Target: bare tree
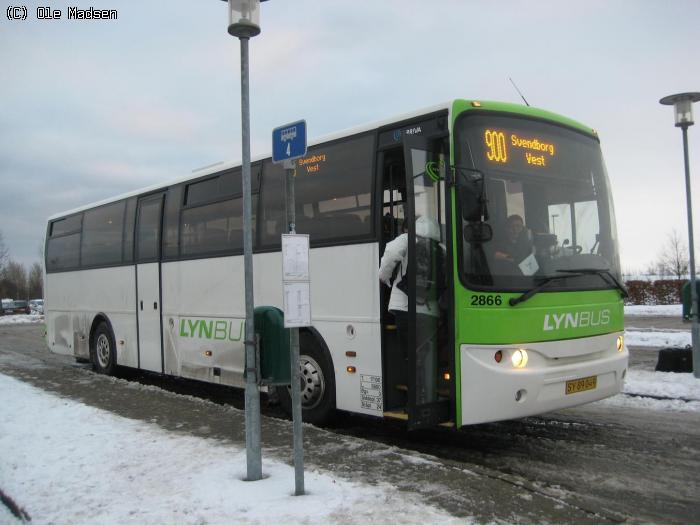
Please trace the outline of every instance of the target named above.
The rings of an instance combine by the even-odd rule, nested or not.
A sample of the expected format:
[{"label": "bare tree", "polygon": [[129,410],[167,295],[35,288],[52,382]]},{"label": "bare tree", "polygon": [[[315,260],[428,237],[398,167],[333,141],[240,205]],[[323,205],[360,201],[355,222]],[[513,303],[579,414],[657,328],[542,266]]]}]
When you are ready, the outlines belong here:
[{"label": "bare tree", "polygon": [[30,268],[28,279],[28,294],[30,299],[43,298],[43,274],[42,265],[36,261]]},{"label": "bare tree", "polygon": [[688,274],[689,268],[689,256],[687,247],[675,229],[667,236],[667,240],[658,255],[657,263],[659,267],[663,269],[666,274],[675,276],[676,280],[681,280],[684,276]]},{"label": "bare tree", "polygon": [[658,261],[654,261],[649,263],[645,269],[644,274],[652,278],[661,277],[661,278],[665,277],[666,273],[664,265],[659,263]]},{"label": "bare tree", "polygon": [[3,270],[0,279],[0,294],[5,298],[26,299],[28,294],[27,277],[27,273],[23,265],[10,259]]}]

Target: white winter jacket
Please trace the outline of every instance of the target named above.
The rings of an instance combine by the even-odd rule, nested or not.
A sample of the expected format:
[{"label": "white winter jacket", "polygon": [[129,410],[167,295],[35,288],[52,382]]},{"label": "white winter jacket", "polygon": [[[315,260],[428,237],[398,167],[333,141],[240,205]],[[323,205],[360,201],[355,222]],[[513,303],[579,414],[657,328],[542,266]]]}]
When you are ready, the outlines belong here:
[{"label": "white winter jacket", "polygon": [[[379,271],[379,280],[383,283],[392,288],[388,309],[393,310],[408,311],[408,296],[396,286],[405,276],[407,265],[408,233],[403,233],[386,245],[384,253],[381,259]],[[401,266],[392,287],[391,281],[392,275],[397,265]]]},{"label": "white winter jacket", "polygon": [[[403,233],[386,245],[384,253],[381,259],[379,271],[379,280],[388,286],[392,287],[388,310],[408,311],[408,296],[396,286],[405,277],[408,260],[408,233]],[[419,218],[416,222],[416,233],[420,236],[432,238],[439,241],[440,235],[436,225],[434,226],[430,220]],[[439,317],[439,307],[436,301],[428,301],[428,303],[416,305],[416,313],[426,314]],[[401,265],[393,286],[391,282],[392,275],[397,265]]]}]

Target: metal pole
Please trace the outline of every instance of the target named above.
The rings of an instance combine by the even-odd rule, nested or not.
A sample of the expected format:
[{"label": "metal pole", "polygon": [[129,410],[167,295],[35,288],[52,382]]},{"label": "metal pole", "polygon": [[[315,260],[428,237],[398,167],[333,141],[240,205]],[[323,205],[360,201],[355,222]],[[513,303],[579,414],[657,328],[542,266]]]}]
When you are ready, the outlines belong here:
[{"label": "metal pole", "polygon": [[[291,391],[293,424],[293,440],[295,475],[295,495],[305,495],[304,482],[304,462],[302,418],[301,401],[299,355],[299,328],[290,328]],[[285,161],[286,175],[286,211],[289,234],[295,234],[295,191],[293,162]]]},{"label": "metal pole", "polygon": [[245,347],[246,369],[245,405],[246,446],[247,468],[247,481],[262,480],[261,435],[260,399],[257,381],[257,365],[254,320],[253,257],[252,250],[252,206],[251,183],[250,148],[249,76],[248,51],[249,38],[240,37],[241,59],[241,93],[242,115],[242,164],[244,267],[245,299],[246,320],[245,325]]},{"label": "metal pole", "polygon": [[688,126],[683,124],[682,129],[684,153],[685,173],[688,226],[689,244],[690,279],[691,293],[691,313],[692,325],[691,334],[694,377],[700,378],[700,343],[698,315],[698,296],[696,288],[695,259],[691,193],[688,142],[687,132]]}]

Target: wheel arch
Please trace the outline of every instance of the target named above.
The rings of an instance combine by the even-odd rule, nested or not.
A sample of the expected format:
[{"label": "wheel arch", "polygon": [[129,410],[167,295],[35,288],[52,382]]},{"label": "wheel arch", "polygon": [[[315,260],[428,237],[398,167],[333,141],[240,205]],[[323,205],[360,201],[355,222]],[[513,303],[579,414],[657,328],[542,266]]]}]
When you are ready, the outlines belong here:
[{"label": "wheel arch", "polygon": [[[335,415],[337,394],[335,383],[335,367],[332,356],[328,346],[319,331],[312,327],[299,328],[299,355],[307,358],[315,363],[323,373],[326,394],[322,400],[311,407],[305,407],[302,399],[302,407],[303,421],[312,424],[327,424]],[[290,387],[283,387],[280,391],[280,404],[290,418],[292,414],[292,405]]]},{"label": "wheel arch", "polygon": [[102,312],[98,312],[93,319],[90,330],[89,339],[89,347],[91,353],[95,343],[94,339],[97,328],[101,323],[105,323],[109,331],[112,338],[112,342],[116,344],[115,334],[111,323],[107,315]]},{"label": "wheel arch", "polygon": [[[329,359],[331,364],[331,371],[333,374],[334,384],[335,382],[335,365],[332,354],[330,350],[323,337],[317,329],[312,326],[307,327],[299,328],[300,338],[300,342],[301,344],[301,338],[302,334],[311,337],[321,350],[321,351],[325,353]],[[300,355],[302,354],[302,349],[300,344]],[[334,402],[335,400],[335,391],[334,393]]]}]

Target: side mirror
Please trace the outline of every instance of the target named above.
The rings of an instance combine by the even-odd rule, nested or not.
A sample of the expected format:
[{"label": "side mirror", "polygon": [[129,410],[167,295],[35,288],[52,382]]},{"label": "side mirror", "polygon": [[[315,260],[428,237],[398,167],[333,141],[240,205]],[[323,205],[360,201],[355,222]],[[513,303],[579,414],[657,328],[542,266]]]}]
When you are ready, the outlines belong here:
[{"label": "side mirror", "polygon": [[464,227],[463,233],[465,241],[472,244],[478,244],[490,241],[493,236],[492,228],[489,224],[482,222],[472,222]]},{"label": "side mirror", "polygon": [[462,213],[462,217],[465,221],[474,222],[480,221],[489,219],[486,204],[484,181],[484,175],[481,171],[464,168],[455,168],[458,172],[457,180],[458,192]]}]

